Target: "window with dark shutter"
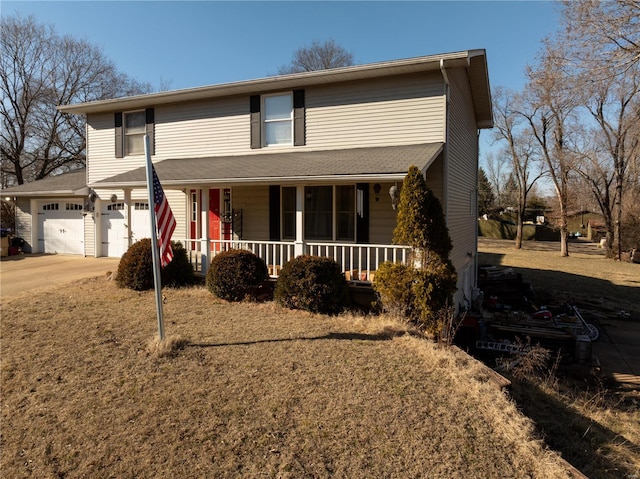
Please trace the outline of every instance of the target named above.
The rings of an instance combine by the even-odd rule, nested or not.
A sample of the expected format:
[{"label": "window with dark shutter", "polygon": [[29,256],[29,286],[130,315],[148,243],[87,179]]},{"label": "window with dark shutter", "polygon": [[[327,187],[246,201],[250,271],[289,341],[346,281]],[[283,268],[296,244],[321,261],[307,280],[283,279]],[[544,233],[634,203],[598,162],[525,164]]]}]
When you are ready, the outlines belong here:
[{"label": "window with dark shutter", "polygon": [[256,95],[250,96],[250,148],[257,149],[267,146],[288,145],[301,146],[306,144],[305,119],[305,90],[297,90],[287,94]]},{"label": "window with dark shutter", "polygon": [[154,132],[155,128],[154,113],[154,108],[147,108],[145,111],[145,121],[146,133],[149,139],[150,154],[153,155],[155,154],[155,143]]},{"label": "window with dark shutter", "polygon": [[150,152],[151,156],[155,154],[155,140],[154,135],[155,129],[154,108],[148,108],[143,111],[125,112],[115,112],[114,117],[115,145],[115,154],[116,158],[120,158],[130,155],[137,155],[144,154],[144,145],[143,138],[145,134],[149,136]]},{"label": "window with dark shutter", "polygon": [[114,116],[115,138],[115,158],[122,158],[124,155],[124,150],[123,127],[123,112],[116,112]]},{"label": "window with dark shutter", "polygon": [[254,95],[250,97],[250,147],[253,149],[257,149],[261,148],[262,144],[261,135],[261,121],[260,106],[261,100],[259,95]]},{"label": "window with dark shutter", "polygon": [[293,111],[294,131],[294,146],[300,146],[305,145],[305,90],[295,90],[293,93],[293,105],[294,113]]}]

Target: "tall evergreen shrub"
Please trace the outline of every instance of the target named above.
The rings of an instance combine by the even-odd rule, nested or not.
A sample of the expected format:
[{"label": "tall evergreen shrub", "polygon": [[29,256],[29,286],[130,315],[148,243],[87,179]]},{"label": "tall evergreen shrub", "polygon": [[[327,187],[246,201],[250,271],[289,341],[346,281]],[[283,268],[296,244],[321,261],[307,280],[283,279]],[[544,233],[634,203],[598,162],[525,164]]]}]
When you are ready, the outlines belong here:
[{"label": "tall evergreen shrub", "polygon": [[[456,290],[457,276],[449,257],[452,244],[441,203],[428,187],[420,170],[416,166],[411,166],[404,180],[400,194],[397,222],[393,237],[393,243],[411,246],[410,269],[384,266],[376,273],[374,287],[384,310],[397,310],[400,304],[409,320],[422,324],[427,330],[437,334],[439,327],[436,313],[451,303]],[[390,286],[395,281],[400,281],[404,284],[409,283],[410,294],[407,294],[406,286],[394,288]]]}]

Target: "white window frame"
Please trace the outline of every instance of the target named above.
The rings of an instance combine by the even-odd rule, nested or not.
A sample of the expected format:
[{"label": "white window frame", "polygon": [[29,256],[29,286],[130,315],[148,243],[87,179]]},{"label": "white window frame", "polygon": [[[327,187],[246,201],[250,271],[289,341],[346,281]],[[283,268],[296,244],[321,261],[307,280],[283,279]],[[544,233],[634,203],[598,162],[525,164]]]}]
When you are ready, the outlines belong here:
[{"label": "white window frame", "polygon": [[[294,119],[293,96],[293,92],[289,91],[290,92],[282,92],[271,94],[261,96],[261,111],[263,112],[261,116],[262,140],[262,146],[271,148],[276,147],[282,147],[293,146],[294,142]],[[290,104],[290,110],[288,119],[284,117],[267,120],[267,99],[276,97],[288,97]],[[278,143],[268,143],[267,126],[269,124],[276,124],[278,123],[289,123],[290,127],[290,137],[288,142]]]},{"label": "white window frame", "polygon": [[[146,133],[146,115],[145,110],[135,110],[131,111],[123,112],[123,126],[124,156],[137,156],[144,155],[144,136]],[[143,124],[140,131],[135,130],[131,131],[127,126],[127,116],[136,114],[141,114],[143,119]],[[141,139],[142,151],[131,152],[129,148],[129,143],[128,138],[133,138],[138,137]]]}]

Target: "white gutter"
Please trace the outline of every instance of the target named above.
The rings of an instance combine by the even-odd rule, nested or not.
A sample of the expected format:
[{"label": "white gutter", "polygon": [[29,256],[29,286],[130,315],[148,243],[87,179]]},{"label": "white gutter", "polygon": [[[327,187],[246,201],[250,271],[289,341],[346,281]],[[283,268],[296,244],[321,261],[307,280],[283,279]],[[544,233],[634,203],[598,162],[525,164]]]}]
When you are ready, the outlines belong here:
[{"label": "white gutter", "polygon": [[[177,187],[203,185],[213,185],[272,184],[275,182],[282,183],[326,183],[363,181],[361,182],[402,181],[405,177],[407,173],[380,174],[352,175],[297,176],[285,177],[236,178],[213,178],[211,179],[201,178],[190,180],[163,180],[162,183],[166,190]],[[141,181],[123,183],[115,182],[99,182],[90,184],[90,188],[99,189],[146,188],[146,182]]]}]

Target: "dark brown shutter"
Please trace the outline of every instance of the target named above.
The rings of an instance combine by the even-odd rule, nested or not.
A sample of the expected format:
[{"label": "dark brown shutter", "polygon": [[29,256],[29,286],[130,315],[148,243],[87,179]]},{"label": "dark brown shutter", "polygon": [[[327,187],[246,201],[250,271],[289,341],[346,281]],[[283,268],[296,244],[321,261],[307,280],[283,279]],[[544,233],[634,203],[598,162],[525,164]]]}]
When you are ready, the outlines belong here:
[{"label": "dark brown shutter", "polygon": [[294,146],[300,146],[305,145],[305,90],[293,90],[293,112]]},{"label": "dark brown shutter", "polygon": [[281,207],[280,202],[280,185],[269,185],[269,237],[270,241],[280,241],[280,218],[281,214],[280,211]]},{"label": "dark brown shutter", "polygon": [[362,209],[361,214],[356,213],[356,243],[369,243],[369,183],[356,183],[356,208],[357,206],[358,196],[362,195]]},{"label": "dark brown shutter", "polygon": [[149,138],[150,152],[151,156],[155,154],[155,148],[154,129],[155,131],[154,122],[154,108],[148,108],[145,110],[146,124],[146,133]]},{"label": "dark brown shutter", "polygon": [[250,97],[250,147],[253,149],[258,149],[262,147],[261,136],[261,132],[260,95],[254,95]]},{"label": "dark brown shutter", "polygon": [[116,158],[122,158],[124,155],[124,150],[123,127],[123,116],[122,112],[116,112],[114,116],[115,142],[115,154]]}]

